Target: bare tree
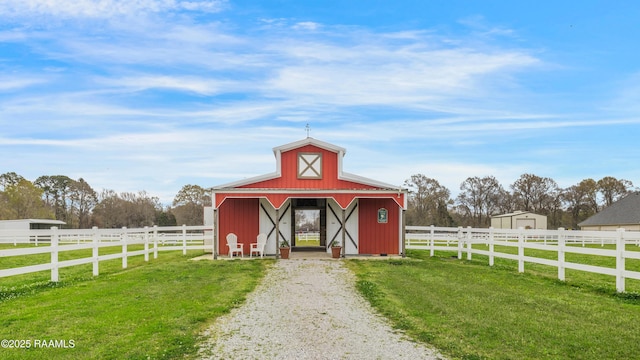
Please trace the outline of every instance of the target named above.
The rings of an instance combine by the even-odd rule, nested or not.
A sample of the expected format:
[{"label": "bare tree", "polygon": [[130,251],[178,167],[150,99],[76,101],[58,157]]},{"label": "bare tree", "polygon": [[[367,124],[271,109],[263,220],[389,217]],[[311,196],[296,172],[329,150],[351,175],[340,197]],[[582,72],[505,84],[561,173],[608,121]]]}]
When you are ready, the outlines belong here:
[{"label": "bare tree", "polygon": [[613,177],[608,176],[601,179],[597,182],[597,189],[603,197],[603,206],[608,207],[616,201],[625,196],[630,192],[633,187],[632,182],[627,180],[621,179],[617,179]]},{"label": "bare tree", "polygon": [[515,202],[520,210],[529,211],[545,215],[549,214],[559,198],[560,190],[557,184],[553,179],[545,177],[540,177],[533,174],[524,174],[511,185]]},{"label": "bare tree", "polygon": [[141,227],[154,225],[157,221],[158,214],[162,212],[162,207],[157,197],[153,197],[144,191],[141,191],[137,193],[125,192],[118,194],[112,190],[103,190],[100,196],[100,200],[94,209],[94,225],[107,228],[132,227]]},{"label": "bare tree", "polygon": [[97,203],[97,194],[84,179],[80,178],[79,180],[72,183],[69,190],[69,198],[72,211],[77,219],[77,228],[86,228],[90,227],[90,220],[91,212]]},{"label": "bare tree", "polygon": [[461,213],[465,214],[471,226],[489,226],[492,213],[499,209],[499,204],[504,190],[496,178],[492,176],[487,176],[482,178],[478,177],[468,177],[460,186],[461,193],[457,197],[458,208]]},{"label": "bare tree", "polygon": [[175,216],[178,224],[195,225],[202,225],[204,220],[203,215],[205,206],[211,206],[211,198],[210,191],[197,185],[184,185],[174,199],[172,212]]},{"label": "bare tree", "polygon": [[53,176],[42,176],[36,179],[35,185],[42,189],[45,202],[53,209],[56,219],[64,221],[69,224],[73,223],[72,214],[69,197],[71,186],[75,180],[63,175],[55,175]]},{"label": "bare tree", "polygon": [[453,220],[450,215],[448,209],[448,205],[452,204],[450,197],[450,191],[436,180],[428,177],[422,174],[411,175],[411,179],[406,180],[404,184],[409,190],[407,217],[407,224],[412,225],[426,225],[449,226],[453,225]]},{"label": "bare tree", "polygon": [[596,201],[597,183],[592,179],[586,179],[577,184],[565,189],[562,193],[562,199],[568,212],[571,214],[571,228],[577,228],[577,224],[594,214],[598,211],[597,200]]}]

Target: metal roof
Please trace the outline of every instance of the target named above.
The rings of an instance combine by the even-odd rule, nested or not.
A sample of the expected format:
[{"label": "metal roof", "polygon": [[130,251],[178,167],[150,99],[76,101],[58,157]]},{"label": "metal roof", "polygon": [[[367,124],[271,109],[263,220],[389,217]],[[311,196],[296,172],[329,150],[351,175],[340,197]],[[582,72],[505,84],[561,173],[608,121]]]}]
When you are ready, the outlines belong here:
[{"label": "metal roof", "polygon": [[31,224],[35,223],[40,224],[61,225],[65,225],[66,223],[65,222],[60,220],[44,219],[17,219],[13,220],[0,220],[0,222],[10,222],[27,223]]},{"label": "metal roof", "polygon": [[603,210],[578,224],[580,226],[609,225],[615,225],[640,224],[640,192],[634,192],[619,200]]}]

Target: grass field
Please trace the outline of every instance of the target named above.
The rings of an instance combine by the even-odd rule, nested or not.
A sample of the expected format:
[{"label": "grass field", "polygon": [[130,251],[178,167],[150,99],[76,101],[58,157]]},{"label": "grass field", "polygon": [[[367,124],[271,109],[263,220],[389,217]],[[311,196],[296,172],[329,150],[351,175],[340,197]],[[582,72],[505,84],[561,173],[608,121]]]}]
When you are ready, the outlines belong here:
[{"label": "grass field", "polygon": [[[489,268],[487,256],[474,255],[472,261],[456,260],[454,252],[436,252],[436,257],[430,259],[428,251],[408,251],[409,259],[391,259],[384,261],[349,260],[344,263],[357,274],[357,287],[376,309],[415,339],[429,343],[451,358],[466,359],[631,359],[640,354],[640,294],[640,281],[627,280],[628,294],[616,294],[614,277],[567,270],[567,282],[557,281],[557,268],[527,263],[523,274],[518,273],[516,261],[496,258],[496,265]],[[60,269],[60,283],[50,283],[48,271],[0,279],[0,339],[29,340],[74,340],[74,348],[0,349],[0,359],[66,359],[89,358],[118,359],[195,359],[200,333],[218,317],[244,301],[245,295],[253,289],[273,260],[255,261],[187,261],[202,252],[190,252],[184,257],[180,251],[160,252],[159,257],[145,264],[141,255],[128,259],[129,268],[123,270],[121,259],[100,262],[100,276],[93,278],[90,264]],[[1,258],[0,269],[46,262],[49,254]],[[615,259],[567,253],[567,261],[610,267],[615,266]],[[61,260],[90,256],[91,249],[60,253]],[[526,255],[553,258],[554,252],[527,250]],[[640,261],[627,261],[627,269],[640,270]],[[100,254],[122,250],[115,247],[101,250]],[[516,248],[504,248],[499,251],[514,252]]]},{"label": "grass field", "polygon": [[296,246],[320,246],[320,239],[318,236],[314,236],[312,235],[308,236],[296,234],[295,236],[296,240]]},{"label": "grass field", "polygon": [[548,274],[551,270],[528,266],[527,273],[520,274],[514,261],[496,260],[496,266],[488,268],[486,258],[475,256],[473,261],[460,261],[451,257],[452,253],[438,253],[430,259],[428,251],[409,251],[410,260],[372,261],[351,261],[347,264],[358,275],[357,287],[377,310],[389,318],[397,328],[406,330],[410,336],[433,345],[449,357],[463,359],[635,359],[640,353],[640,344],[637,340],[640,332],[640,301],[636,292],[617,296],[614,286],[604,286],[599,277],[582,276],[576,282],[574,273],[568,274],[568,283],[558,281]]},{"label": "grass field", "polygon": [[[128,259],[128,268],[123,270],[119,259],[100,262],[100,276],[92,277],[91,264],[60,269],[60,283],[49,283],[49,271],[0,279],[0,339],[31,340],[31,349],[0,348],[0,359],[78,359],[89,358],[112,359],[174,359],[194,358],[200,333],[218,317],[244,301],[245,295],[256,287],[270,261],[192,261],[186,260],[203,252],[189,252],[187,256],[178,251],[160,253],[159,257],[145,264],[142,255]],[[33,348],[35,340],[65,340],[67,345],[73,340],[74,348]],[[40,261],[36,258],[27,259],[15,258],[2,258],[4,268],[28,262]],[[81,253],[64,255],[82,257]]]}]

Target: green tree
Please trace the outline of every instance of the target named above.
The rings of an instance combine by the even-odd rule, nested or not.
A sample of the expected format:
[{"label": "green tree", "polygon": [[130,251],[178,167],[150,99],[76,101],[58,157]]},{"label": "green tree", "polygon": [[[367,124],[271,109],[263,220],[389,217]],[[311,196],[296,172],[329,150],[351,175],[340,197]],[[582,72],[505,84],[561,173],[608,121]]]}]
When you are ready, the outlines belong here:
[{"label": "green tree", "polygon": [[6,210],[2,212],[3,219],[30,219],[28,218],[50,219],[54,219],[52,212],[47,208],[42,200],[42,190],[37,187],[29,181],[23,178],[16,184],[12,184],[5,187],[4,196],[3,196],[6,207],[7,206]]}]

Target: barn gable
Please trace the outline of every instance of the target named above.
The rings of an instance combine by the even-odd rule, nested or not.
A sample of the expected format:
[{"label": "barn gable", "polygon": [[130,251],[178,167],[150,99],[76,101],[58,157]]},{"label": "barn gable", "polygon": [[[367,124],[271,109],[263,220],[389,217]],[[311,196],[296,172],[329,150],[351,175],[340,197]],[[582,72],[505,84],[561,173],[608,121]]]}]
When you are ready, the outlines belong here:
[{"label": "barn gable", "polygon": [[358,189],[363,190],[368,189],[372,190],[376,189],[401,190],[399,187],[345,172],[342,169],[342,158],[347,153],[345,149],[310,137],[305,139],[277,147],[273,149],[276,160],[276,172],[222,185],[214,188],[219,189],[241,188],[286,189]]}]

